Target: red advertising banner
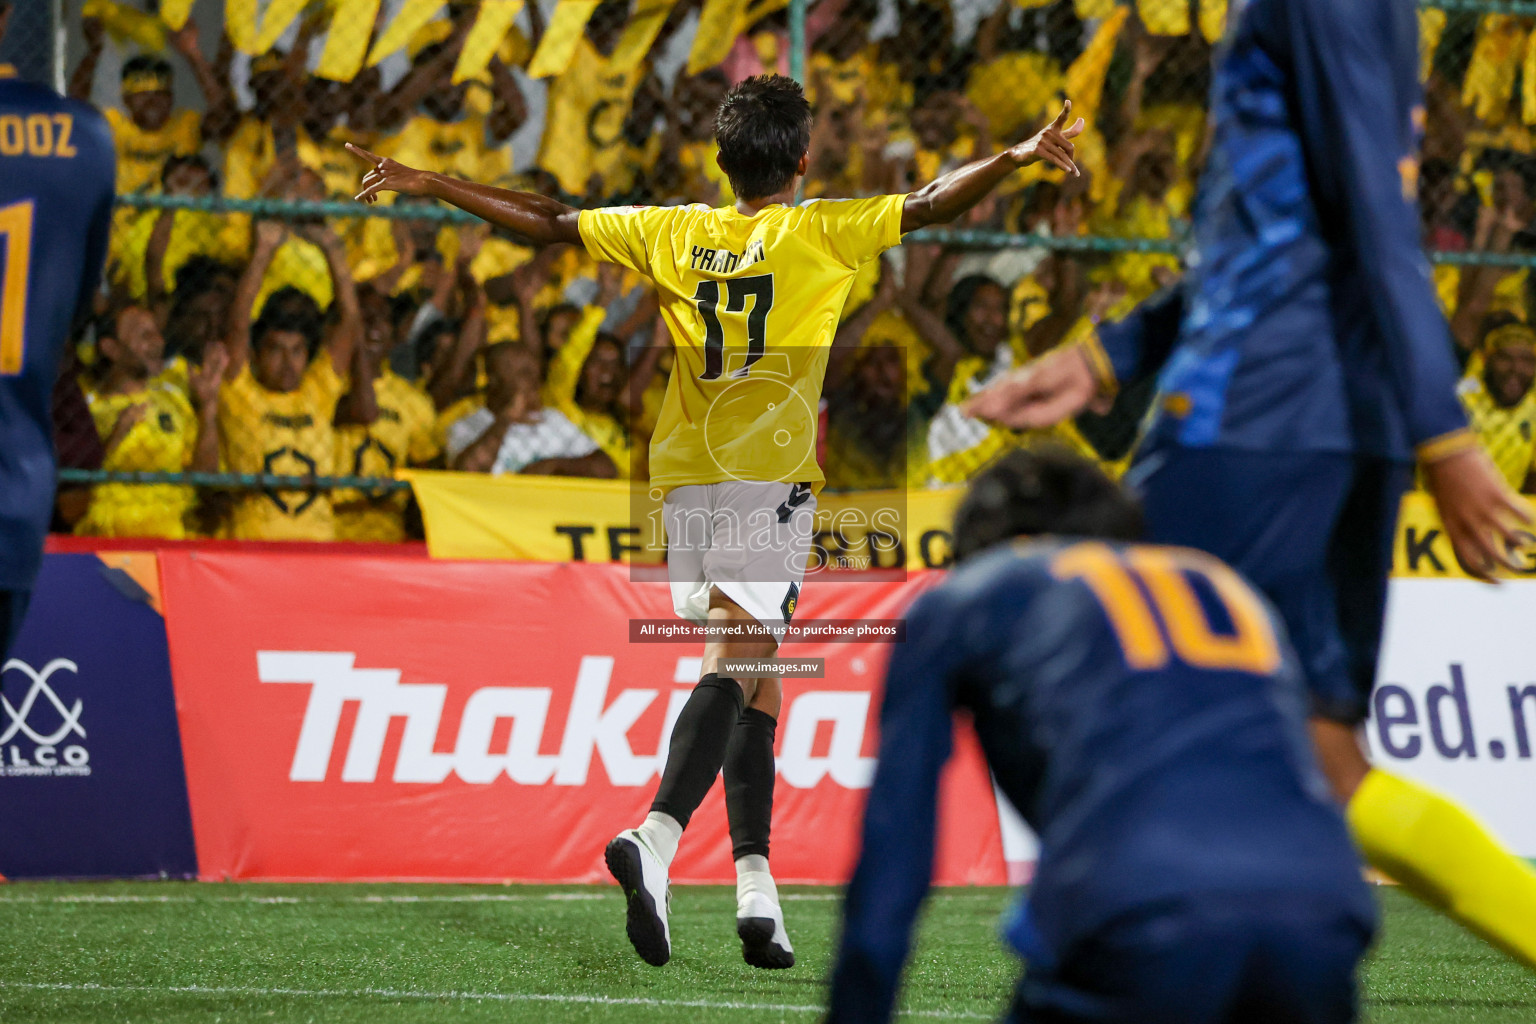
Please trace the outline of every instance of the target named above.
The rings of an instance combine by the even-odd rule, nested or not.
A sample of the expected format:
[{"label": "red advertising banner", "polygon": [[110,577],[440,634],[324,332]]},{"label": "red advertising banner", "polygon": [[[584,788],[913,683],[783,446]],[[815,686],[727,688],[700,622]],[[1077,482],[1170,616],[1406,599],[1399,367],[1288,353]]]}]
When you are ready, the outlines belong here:
[{"label": "red advertising banner", "polygon": [[[631,620],[671,618],[667,584],[632,582],[625,566],[168,551],[161,554],[162,583],[199,866],[204,878],[590,882],[606,879],[601,852],[613,834],[641,820],[653,795],[672,723],[698,677],[701,645],[632,641]],[[825,679],[786,679],[776,752],[778,764],[772,862],[781,882],[840,883],[852,869],[864,796],[873,768],[879,683],[888,648],[874,643],[800,642],[785,645],[783,656],[826,658]],[[946,777],[936,878],[942,884],[1002,884],[1007,878],[997,803],[973,738],[963,729]],[[903,583],[813,578],[805,585],[796,620],[892,620],[937,576],[919,572]],[[721,787],[717,785],[693,819],[672,871],[677,882],[734,881]]]}]

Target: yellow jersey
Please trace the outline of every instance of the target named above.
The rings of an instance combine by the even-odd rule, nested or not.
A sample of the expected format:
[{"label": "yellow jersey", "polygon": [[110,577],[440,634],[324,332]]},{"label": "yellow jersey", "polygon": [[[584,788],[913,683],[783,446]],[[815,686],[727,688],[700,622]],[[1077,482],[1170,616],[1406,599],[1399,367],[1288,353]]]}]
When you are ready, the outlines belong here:
[{"label": "yellow jersey", "polygon": [[625,207],[581,211],[578,232],[593,258],[626,266],[654,280],[662,314],[674,340],[677,355],[650,448],[650,478],[663,492],[677,486],[736,480],[764,482],[806,482],[819,490],[824,478],[816,460],[817,413],[829,349],[858,270],[900,242],[903,195],[867,199],[807,202],[798,206],[771,205],[750,218],[731,207]]},{"label": "yellow jersey", "polygon": [[[233,473],[292,475],[330,475],[336,464],[336,434],[333,423],[336,404],[347,388],[346,380],[335,371],[329,355],[323,352],[312,361],[298,389],[287,393],[269,391],[258,384],[247,364],[236,379],[222,384],[219,414],[222,464]],[[287,540],[333,540],[336,532],[331,501],[326,493],[300,490],[246,491],[237,496],[233,512],[233,536],[238,539]]]},{"label": "yellow jersey", "polygon": [[[389,478],[404,465],[429,463],[441,449],[434,437],[435,411],[429,398],[409,382],[385,367],[373,383],[379,416],[371,425],[349,425],[336,429],[337,475]],[[408,491],[385,491],[374,493],[346,489],[332,495],[338,540],[397,542],[405,539],[403,513],[410,497]]]},{"label": "yellow jersey", "polygon": [[[105,395],[95,391],[87,392],[86,399],[101,440],[109,438],[122,412],[133,405],[147,405],[146,415],[128,431],[121,443],[104,457],[101,469],[116,472],[181,472],[191,464],[199,432],[198,420],[185,393],[170,384],[152,380],[143,391]],[[75,526],[76,534],[111,537],[148,537],[178,539],[187,536],[186,522],[197,501],[194,489],[185,485],[108,483],[93,486],[88,512]]]},{"label": "yellow jersey", "polygon": [[[171,213],[174,219],[162,269],[167,290],[174,290],[177,272],[194,256],[206,256],[238,267],[245,259],[244,234],[240,224],[230,216],[209,212],[182,209]],[[136,300],[142,301],[147,295],[146,258],[150,238],[159,215],[157,210],[124,211],[128,216],[119,218],[111,242],[113,277]]]},{"label": "yellow jersey", "polygon": [[196,111],[186,110],[174,112],[160,129],[152,132],[138,128],[125,111],[110,108],[103,111],[112,133],[117,152],[117,172],[116,187],[119,194],[145,191],[159,192],[161,187],[161,173],[167,159],[173,155],[184,156],[197,153],[201,146],[201,117]]},{"label": "yellow jersey", "polygon": [[1536,390],[1528,391],[1515,406],[1507,408],[1499,406],[1488,393],[1480,376],[1464,377],[1458,388],[1458,395],[1468,415],[1471,427],[1509,485],[1518,491],[1522,488],[1536,458]]}]

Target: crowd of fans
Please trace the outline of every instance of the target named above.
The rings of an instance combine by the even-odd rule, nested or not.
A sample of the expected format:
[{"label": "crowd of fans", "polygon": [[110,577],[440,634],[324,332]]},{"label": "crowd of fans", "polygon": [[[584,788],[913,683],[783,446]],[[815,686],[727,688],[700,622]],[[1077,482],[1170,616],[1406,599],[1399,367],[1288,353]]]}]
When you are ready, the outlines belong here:
[{"label": "crowd of fans", "polygon": [[[405,216],[265,219],[195,207],[119,210],[111,245],[107,288],[60,387],[58,415],[64,464],[109,470],[383,478],[408,465],[480,472],[639,478],[673,355],[646,280],[594,262],[578,247],[530,248],[497,229]],[[195,21],[167,37],[171,51],[124,59],[119,90],[97,78],[106,33],[89,19],[71,93],[121,102],[106,110],[119,148],[118,192],[200,197],[350,200],[362,168],[343,147],[347,141],[426,169],[557,196],[577,205],[734,201],[713,156],[713,113],[729,86],[750,74],[789,70],[786,4],[760,0],[720,65],[690,74],[683,65],[701,0],[678,2],[642,62],[615,60],[633,4],[599,3],[565,72],[536,83],[523,72],[546,27],[536,2],[478,76],[455,86],[452,73],[479,6],[454,0],[408,44],[409,66],[390,83],[376,66],[342,83],[309,72],[319,22],[302,22],[290,46],[255,57],[237,89],[233,46],[224,38],[210,61]],[[1204,0],[1170,23],[1166,1],[817,0],[809,9],[806,81],[816,112],[805,195],[825,198],[905,191],[1036,130],[1068,94],[1090,127],[1076,142],[1081,178],[1038,164],[1023,170],[957,227],[1046,236],[1178,237],[1202,165],[1214,4]],[[819,452],[832,490],[959,484],[1008,449],[1050,439],[1120,466],[1150,397],[1145,387],[1123,393],[1113,413],[1026,436],[964,417],[959,403],[999,374],[1129,308],[1178,276],[1175,256],[1133,252],[1067,255],[1043,246],[984,251],[911,242],[866,269],[855,284],[828,365]],[[1536,228],[1536,83],[1526,80],[1526,50],[1536,55],[1536,19],[1425,11],[1425,72],[1429,110],[1420,188],[1427,246],[1437,250],[1525,251]],[[392,541],[418,531],[407,490],[195,488],[181,483],[111,483],[60,491],[58,528],[93,535]],[[1532,484],[1536,297],[1527,269],[1439,265],[1434,275],[1466,373],[1462,400],[1514,485]],[[201,110],[175,108],[174,75],[190,74],[202,96]]]}]

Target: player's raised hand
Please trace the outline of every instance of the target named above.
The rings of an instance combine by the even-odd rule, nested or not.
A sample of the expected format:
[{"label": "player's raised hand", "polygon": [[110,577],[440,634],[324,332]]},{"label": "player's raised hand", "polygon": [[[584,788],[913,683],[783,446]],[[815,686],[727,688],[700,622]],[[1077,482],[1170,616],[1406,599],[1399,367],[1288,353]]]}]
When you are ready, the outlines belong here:
[{"label": "player's raised hand", "polygon": [[1048,353],[1037,360],[1010,373],[964,402],[960,410],[967,416],[1000,424],[1016,430],[1048,428],[1092,406],[1098,408],[1108,402],[1100,394],[1099,384],[1080,346],[1070,345]]},{"label": "player's raised hand", "polygon": [[375,203],[380,191],[391,191],[407,195],[425,195],[432,176],[427,172],[406,166],[392,159],[379,156],[348,142],[345,147],[359,159],[371,165],[371,169],[362,178],[360,191],[355,198],[366,203]]},{"label": "player's raised hand", "polygon": [[1533,521],[1531,507],[1509,487],[1482,448],[1467,448],[1422,466],[1426,486],[1434,498],[1446,533],[1458,561],[1470,576],[1493,583],[1496,567],[1524,568],[1509,552],[1523,547],[1522,526],[1529,528]]},{"label": "player's raised hand", "polygon": [[1072,105],[1069,99],[1058,116],[1052,123],[1030,138],[1011,147],[1007,152],[1019,167],[1040,160],[1046,160],[1066,172],[1075,175],[1081,174],[1074,160],[1075,146],[1072,140],[1084,130],[1085,123],[1082,117],[1069,124],[1068,120]]}]

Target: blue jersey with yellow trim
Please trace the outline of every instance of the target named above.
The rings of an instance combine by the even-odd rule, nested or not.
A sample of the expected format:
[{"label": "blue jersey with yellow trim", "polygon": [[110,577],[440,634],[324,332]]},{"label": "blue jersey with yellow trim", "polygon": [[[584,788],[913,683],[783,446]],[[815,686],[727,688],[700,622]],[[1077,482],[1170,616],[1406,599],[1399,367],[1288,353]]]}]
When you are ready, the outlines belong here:
[{"label": "blue jersey with yellow trim", "polygon": [[114,191],[115,157],[111,134],[103,116],[87,104],[62,97],[41,85],[0,79],[0,589],[29,590],[39,568],[57,480],[50,404],[61,356],[77,311],[87,305],[99,282],[106,251]]},{"label": "blue jersey with yellow trim", "polygon": [[1098,334],[1117,376],[1124,380],[1160,371],[1161,399],[1148,443],[1252,450],[1331,451],[1407,459],[1418,446],[1467,426],[1454,393],[1457,377],[1452,341],[1423,256],[1416,198],[1419,138],[1423,128],[1416,5],[1409,0],[1251,0],[1231,8],[1229,35],[1217,57],[1210,103],[1212,143],[1195,210],[1189,270],[1177,288],[1150,301],[1120,323],[1103,325]]},{"label": "blue jersey with yellow trim", "polygon": [[861,856],[847,894],[844,927],[830,1001],[832,1021],[886,1021],[890,1015],[913,924],[932,873],[938,777],[950,751],[953,710],[968,710],[996,783],[1037,833],[1041,851],[1030,893],[1025,947],[1040,967],[1121,914],[1190,897],[1292,894],[1334,906],[1372,929],[1375,911],[1344,822],[1312,757],[1299,669],[1277,615],[1234,571],[1210,555],[1180,548],[1059,539],[1000,547],[959,568],[907,611],[905,642],[893,649],[880,716],[879,760],[865,812]]}]

